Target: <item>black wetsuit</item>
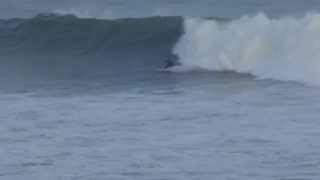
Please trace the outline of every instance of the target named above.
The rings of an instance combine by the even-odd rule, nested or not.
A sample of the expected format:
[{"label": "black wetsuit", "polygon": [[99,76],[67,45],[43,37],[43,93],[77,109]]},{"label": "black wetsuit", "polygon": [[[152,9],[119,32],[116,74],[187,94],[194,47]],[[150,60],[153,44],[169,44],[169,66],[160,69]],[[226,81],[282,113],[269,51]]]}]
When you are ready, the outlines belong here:
[{"label": "black wetsuit", "polygon": [[177,64],[175,62],[169,59],[166,61],[166,63],[165,68],[169,68],[174,66]]}]

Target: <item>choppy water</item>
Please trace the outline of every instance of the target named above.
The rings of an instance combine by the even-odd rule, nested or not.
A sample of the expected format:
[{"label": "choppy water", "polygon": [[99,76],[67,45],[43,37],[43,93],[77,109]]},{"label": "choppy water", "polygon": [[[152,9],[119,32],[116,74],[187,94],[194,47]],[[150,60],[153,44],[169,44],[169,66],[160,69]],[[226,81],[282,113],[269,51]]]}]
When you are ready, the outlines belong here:
[{"label": "choppy water", "polygon": [[139,83],[128,82],[125,88],[120,85],[118,89],[110,92],[109,86],[101,82],[78,86],[61,83],[51,90],[46,89],[22,93],[4,93],[0,95],[1,120],[0,157],[0,179],[84,179],[140,179],[281,179],[320,179],[319,127],[318,114],[320,107],[319,91],[315,88],[293,83],[285,83],[274,81],[256,81],[250,76],[226,73],[164,74],[159,72]]}]

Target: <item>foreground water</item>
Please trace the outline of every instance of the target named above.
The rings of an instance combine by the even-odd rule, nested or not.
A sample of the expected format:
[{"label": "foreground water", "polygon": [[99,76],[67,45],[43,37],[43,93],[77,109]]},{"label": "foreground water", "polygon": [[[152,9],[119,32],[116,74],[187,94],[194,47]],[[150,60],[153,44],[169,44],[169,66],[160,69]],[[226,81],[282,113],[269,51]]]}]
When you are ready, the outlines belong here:
[{"label": "foreground water", "polygon": [[134,179],[138,180],[191,179],[249,180],[290,179],[320,179],[319,127],[320,93],[317,87],[311,87],[295,83],[290,83],[268,80],[256,80],[250,76],[232,73],[210,73],[206,72],[182,73],[155,72],[149,75],[110,84],[106,81],[61,81],[41,83],[23,87],[16,91],[3,91],[0,95],[0,116],[1,120],[0,133],[0,179],[15,180],[59,179],[64,180],[74,179],[79,180],[111,180]]}]

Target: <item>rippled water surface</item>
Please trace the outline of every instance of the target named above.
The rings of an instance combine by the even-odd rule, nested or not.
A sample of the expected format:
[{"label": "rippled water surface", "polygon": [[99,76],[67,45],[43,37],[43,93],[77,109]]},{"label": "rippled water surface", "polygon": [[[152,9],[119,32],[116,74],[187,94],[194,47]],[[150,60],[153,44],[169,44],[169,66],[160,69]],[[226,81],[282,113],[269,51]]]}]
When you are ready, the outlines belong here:
[{"label": "rippled water surface", "polygon": [[56,179],[94,180],[113,179],[161,180],[166,179],[219,179],[223,180],[238,179],[246,180],[251,179],[320,179],[320,144],[318,140],[320,136],[320,124],[319,117],[320,103],[318,87],[311,87],[299,84],[265,80],[257,80],[249,76],[230,73],[160,73],[132,82],[114,84],[113,88],[104,82],[96,82],[72,84],[66,82],[49,83],[30,90],[11,92],[5,91],[0,94],[0,117],[1,121],[0,132],[0,179],[11,180]]}]

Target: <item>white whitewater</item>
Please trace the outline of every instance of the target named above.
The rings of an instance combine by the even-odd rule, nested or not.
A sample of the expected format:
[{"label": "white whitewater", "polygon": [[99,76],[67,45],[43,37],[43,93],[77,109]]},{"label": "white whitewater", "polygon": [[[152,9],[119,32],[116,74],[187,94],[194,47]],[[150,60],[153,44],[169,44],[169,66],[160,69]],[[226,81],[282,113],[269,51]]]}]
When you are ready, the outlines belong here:
[{"label": "white whitewater", "polygon": [[181,63],[185,66],[217,71],[233,71],[241,73],[249,73],[263,79],[265,78],[270,79],[301,82],[316,85],[320,85],[320,14],[312,13],[299,18],[289,17],[285,17],[278,19],[271,19],[262,14],[251,17],[246,16],[239,19],[228,22],[218,22],[213,20],[190,18],[185,18],[185,33],[181,38],[174,49],[174,53],[178,55]]}]

